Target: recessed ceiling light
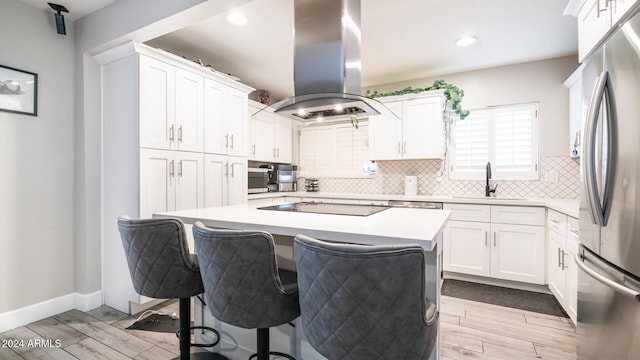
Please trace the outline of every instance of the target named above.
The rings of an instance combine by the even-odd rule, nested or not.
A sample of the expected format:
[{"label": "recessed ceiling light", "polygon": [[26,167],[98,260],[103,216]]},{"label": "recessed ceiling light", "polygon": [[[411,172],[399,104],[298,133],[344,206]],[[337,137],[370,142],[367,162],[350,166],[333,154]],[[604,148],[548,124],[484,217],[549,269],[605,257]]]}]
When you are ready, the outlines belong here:
[{"label": "recessed ceiling light", "polygon": [[335,109],[336,112],[342,112],[343,110],[343,106],[339,104],[337,104],[334,109]]},{"label": "recessed ceiling light", "polygon": [[460,38],[455,41],[455,44],[459,46],[467,46],[472,44],[476,42],[477,40],[478,39],[474,36],[465,36]]},{"label": "recessed ceiling light", "polygon": [[302,116],[306,115],[306,111],[304,109],[300,109],[297,111],[298,115]]},{"label": "recessed ceiling light", "polygon": [[235,25],[243,25],[247,24],[248,20],[246,16],[241,13],[237,12],[233,12],[227,15],[227,20],[231,23]]},{"label": "recessed ceiling light", "polygon": [[322,122],[324,120],[322,116],[318,116],[316,119],[317,122]]}]

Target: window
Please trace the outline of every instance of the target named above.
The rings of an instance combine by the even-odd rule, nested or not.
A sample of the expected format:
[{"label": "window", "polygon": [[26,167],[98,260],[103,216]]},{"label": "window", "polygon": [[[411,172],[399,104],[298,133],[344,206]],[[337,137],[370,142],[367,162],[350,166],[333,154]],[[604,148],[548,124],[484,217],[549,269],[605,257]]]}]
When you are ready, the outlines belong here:
[{"label": "window", "polygon": [[503,180],[532,180],[538,178],[538,143],[537,120],[537,104],[521,104],[472,110],[469,116],[464,120],[456,120],[452,127],[452,153],[450,167],[450,174],[452,179],[484,179],[487,161],[491,162],[492,172],[492,179]]},{"label": "window", "polygon": [[368,122],[360,120],[359,129],[354,129],[350,122],[346,123],[323,125],[314,125],[305,127],[301,130],[300,139],[300,169],[307,177],[320,176],[345,177],[364,176],[362,169],[363,164],[368,163],[369,154],[368,149]]}]

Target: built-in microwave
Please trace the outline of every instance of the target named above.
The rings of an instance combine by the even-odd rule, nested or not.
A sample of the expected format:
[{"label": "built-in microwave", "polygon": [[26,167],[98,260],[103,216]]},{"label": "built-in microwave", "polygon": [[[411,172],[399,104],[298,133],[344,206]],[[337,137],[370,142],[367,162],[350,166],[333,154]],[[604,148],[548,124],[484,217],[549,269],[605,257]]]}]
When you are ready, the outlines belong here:
[{"label": "built-in microwave", "polygon": [[265,168],[248,168],[248,193],[251,194],[260,193],[264,193],[269,191],[269,170]]}]

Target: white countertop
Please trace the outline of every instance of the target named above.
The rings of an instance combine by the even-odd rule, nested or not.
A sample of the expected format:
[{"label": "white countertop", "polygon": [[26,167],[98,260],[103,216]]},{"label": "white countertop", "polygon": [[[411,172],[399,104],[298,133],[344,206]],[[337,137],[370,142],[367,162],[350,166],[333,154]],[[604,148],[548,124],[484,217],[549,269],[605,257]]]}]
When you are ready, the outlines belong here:
[{"label": "white countertop", "polygon": [[392,208],[367,216],[351,216],[264,210],[260,210],[253,206],[246,204],[178,211],[157,214],[153,217],[177,217],[188,225],[201,220],[206,226],[234,229],[246,229],[261,230],[276,234],[293,236],[301,234],[320,239],[367,244],[416,244],[428,251],[433,250],[438,238],[438,234],[442,231],[450,214],[449,210],[438,210],[399,208]]},{"label": "white countertop", "polygon": [[261,199],[286,196],[288,197],[311,198],[325,198],[342,199],[365,200],[379,200],[386,201],[391,200],[414,201],[428,201],[450,203],[487,204],[520,206],[535,206],[546,207],[560,212],[575,218],[579,217],[579,199],[555,199],[533,198],[520,199],[495,197],[489,198],[481,196],[476,197],[462,196],[415,195],[391,194],[368,194],[346,193],[312,192],[299,191],[297,192],[276,192],[257,194],[250,194],[247,199]]}]

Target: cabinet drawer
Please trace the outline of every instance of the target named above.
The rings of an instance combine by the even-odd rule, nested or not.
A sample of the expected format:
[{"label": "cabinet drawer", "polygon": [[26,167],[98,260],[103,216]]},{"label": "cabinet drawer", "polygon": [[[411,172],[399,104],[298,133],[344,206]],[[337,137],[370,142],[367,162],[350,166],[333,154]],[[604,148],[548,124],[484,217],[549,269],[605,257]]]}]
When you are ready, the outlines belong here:
[{"label": "cabinet drawer", "polygon": [[563,214],[553,210],[548,210],[547,217],[547,226],[550,232],[554,232],[564,237],[566,235],[567,225],[567,216]]},{"label": "cabinet drawer", "polygon": [[476,205],[466,204],[446,203],[442,206],[446,210],[450,210],[451,214],[449,220],[471,221],[482,222],[489,222],[491,219],[491,211],[489,205]]},{"label": "cabinet drawer", "polygon": [[493,205],[491,208],[491,222],[493,223],[512,224],[545,226],[545,208],[543,207],[506,206],[499,206]]},{"label": "cabinet drawer", "polygon": [[579,220],[575,218],[567,216],[567,238],[569,239],[573,239],[576,241],[580,240],[579,239]]}]

